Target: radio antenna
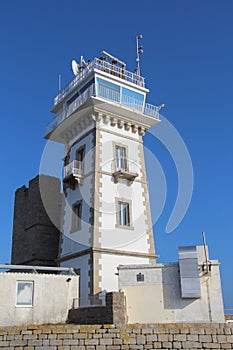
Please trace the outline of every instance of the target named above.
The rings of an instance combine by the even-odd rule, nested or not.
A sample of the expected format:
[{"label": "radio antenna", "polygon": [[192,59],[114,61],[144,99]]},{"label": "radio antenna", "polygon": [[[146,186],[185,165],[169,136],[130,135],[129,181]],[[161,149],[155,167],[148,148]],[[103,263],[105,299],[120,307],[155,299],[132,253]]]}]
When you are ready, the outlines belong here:
[{"label": "radio antenna", "polygon": [[204,247],[205,256],[206,264],[206,270],[208,274],[209,271],[209,266],[208,261],[207,250],[206,239],[205,232],[202,232],[203,243]]},{"label": "radio antenna", "polygon": [[61,89],[61,74],[59,74],[58,79],[58,86],[60,92]]},{"label": "radio antenna", "polygon": [[137,35],[136,38],[136,60],[137,66],[135,70],[136,75],[140,76],[140,56],[143,52],[143,46],[141,45],[139,45],[139,40],[140,40],[144,37],[141,35]]}]

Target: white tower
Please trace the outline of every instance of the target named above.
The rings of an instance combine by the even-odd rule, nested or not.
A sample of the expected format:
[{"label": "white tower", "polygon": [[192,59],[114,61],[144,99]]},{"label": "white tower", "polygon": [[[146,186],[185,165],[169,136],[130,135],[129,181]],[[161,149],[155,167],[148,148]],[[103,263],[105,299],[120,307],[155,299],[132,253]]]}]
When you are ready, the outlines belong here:
[{"label": "white tower", "polygon": [[73,69],[76,75],[74,79],[56,96],[52,112],[56,113],[56,118],[48,125],[46,138],[65,144],[64,171],[64,185],[65,201],[63,211],[62,237],[59,258],[61,266],[72,266],[80,271],[80,291],[81,299],[105,291],[118,290],[117,266],[124,264],[146,264],[150,262],[155,262],[157,256],[155,252],[145,167],[142,137],[146,130],[159,122],[158,107],[150,105],[145,102],[148,91],[145,87],[144,78],[126,70],[125,63],[104,52],[102,57],[89,62],[82,67],[73,62]]}]

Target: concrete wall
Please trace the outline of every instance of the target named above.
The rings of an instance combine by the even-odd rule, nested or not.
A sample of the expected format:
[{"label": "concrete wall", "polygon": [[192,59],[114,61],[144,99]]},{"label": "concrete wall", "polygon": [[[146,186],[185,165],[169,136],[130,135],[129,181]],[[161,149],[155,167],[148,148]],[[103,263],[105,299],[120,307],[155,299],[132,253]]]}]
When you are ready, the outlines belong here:
[{"label": "concrete wall", "polygon": [[[66,322],[69,310],[73,304],[73,299],[79,297],[79,276],[43,274],[21,273],[13,273],[0,273],[0,327],[7,326],[15,326],[33,324],[55,323]],[[22,305],[17,305],[17,286],[17,282],[33,282],[33,294],[32,306]]]},{"label": "concrete wall", "polygon": [[[16,191],[15,196],[14,215],[11,264],[41,265],[46,266],[56,266],[56,259],[58,255],[59,237],[59,227],[55,226],[54,221],[58,222],[60,220],[61,206],[60,180],[54,177],[42,175],[36,177],[29,182],[29,187],[24,186]],[[52,222],[44,207],[40,190],[41,185],[43,187],[43,191],[47,193],[50,200],[50,210],[53,214]]]},{"label": "concrete wall", "polygon": [[[120,266],[119,271],[119,288],[126,294],[128,323],[169,322],[224,322],[224,311],[218,260],[211,261],[211,270],[208,275],[203,272],[204,255],[199,253],[199,271],[201,291],[201,298],[191,298],[185,299],[181,298],[180,281],[179,267],[178,263],[165,264]],[[144,281],[137,281],[137,276],[140,272],[144,277]]]},{"label": "concrete wall", "polygon": [[233,349],[233,327],[228,324],[199,324],[191,323],[189,324],[152,324],[146,325],[134,324],[123,327],[112,325],[89,325],[85,326],[71,325],[54,325],[34,326],[15,328],[4,328],[0,329],[0,348],[8,350],[38,350],[42,349],[53,350],[122,350],[171,349],[187,349],[191,350],[198,349]]}]

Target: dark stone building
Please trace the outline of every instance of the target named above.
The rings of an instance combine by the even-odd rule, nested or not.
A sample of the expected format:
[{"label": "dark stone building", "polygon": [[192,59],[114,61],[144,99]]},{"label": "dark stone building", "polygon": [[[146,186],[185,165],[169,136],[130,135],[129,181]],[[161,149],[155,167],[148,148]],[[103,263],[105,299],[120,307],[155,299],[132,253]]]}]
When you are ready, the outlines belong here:
[{"label": "dark stone building", "polygon": [[[15,194],[14,214],[11,264],[20,264],[44,266],[57,266],[56,260],[58,255],[60,234],[59,225],[61,210],[62,197],[60,191],[60,179],[45,175],[39,175],[29,181],[29,187],[24,186],[18,189]],[[49,213],[45,208],[49,205]]]}]

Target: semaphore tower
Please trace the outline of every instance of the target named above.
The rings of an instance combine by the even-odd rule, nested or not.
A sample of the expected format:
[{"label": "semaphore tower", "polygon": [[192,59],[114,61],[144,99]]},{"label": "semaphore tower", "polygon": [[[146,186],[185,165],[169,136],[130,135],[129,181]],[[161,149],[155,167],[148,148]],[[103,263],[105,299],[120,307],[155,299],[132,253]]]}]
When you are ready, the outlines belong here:
[{"label": "semaphore tower", "polygon": [[76,268],[80,274],[80,293],[81,299],[101,292],[118,290],[117,266],[127,264],[147,264],[155,261],[157,256],[155,252],[143,148],[143,136],[147,130],[159,122],[159,107],[146,103],[146,96],[149,90],[145,88],[144,78],[140,76],[140,68],[134,73],[127,71],[125,63],[103,51],[103,56],[87,62],[81,57],[80,65],[73,61],[72,66],[75,77],[55,98],[52,112],[57,115],[47,127],[46,138],[64,144],[65,148],[64,161],[64,175],[63,179],[65,199],[63,208],[62,223],[62,238],[60,244],[60,254],[59,259],[60,265]]}]

